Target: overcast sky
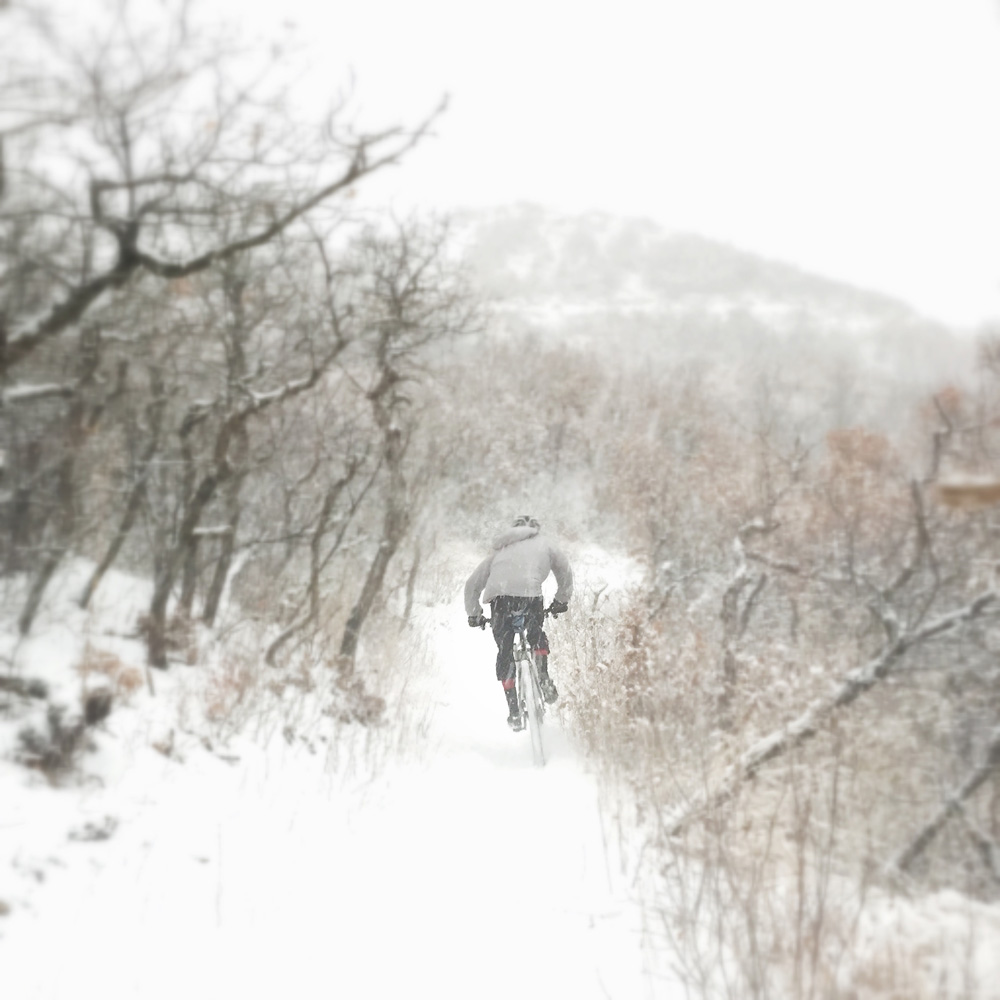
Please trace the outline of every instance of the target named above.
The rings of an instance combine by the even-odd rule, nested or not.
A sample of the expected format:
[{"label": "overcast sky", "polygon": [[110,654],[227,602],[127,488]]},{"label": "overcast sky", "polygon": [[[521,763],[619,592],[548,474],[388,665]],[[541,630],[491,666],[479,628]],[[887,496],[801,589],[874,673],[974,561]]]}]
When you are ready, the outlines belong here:
[{"label": "overcast sky", "polygon": [[[830,276],[903,297],[929,315],[964,324],[1000,316],[1000,4],[995,0],[619,0],[584,3],[561,0],[508,0],[500,5],[457,0],[365,0],[356,3],[258,0],[253,13],[262,25],[293,22],[314,47],[331,90],[355,72],[359,99],[371,124],[420,118],[446,92],[452,101],[436,133],[398,172],[369,186],[369,196],[391,201],[399,209],[497,205],[525,199],[569,211],[597,210],[650,217],[668,228],[698,232]],[[222,7],[237,0],[201,0]]]}]

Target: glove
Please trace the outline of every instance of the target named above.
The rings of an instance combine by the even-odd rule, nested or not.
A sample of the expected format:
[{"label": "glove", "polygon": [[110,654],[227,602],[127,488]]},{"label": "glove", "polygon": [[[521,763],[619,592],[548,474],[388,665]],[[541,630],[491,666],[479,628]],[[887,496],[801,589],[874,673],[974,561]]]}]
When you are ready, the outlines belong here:
[{"label": "glove", "polygon": [[471,628],[484,628],[486,623],[485,615],[481,614],[475,615],[468,616],[468,623]]},{"label": "glove", "polygon": [[549,608],[549,613],[555,617],[568,611],[568,607],[567,603],[561,601],[553,600]]}]

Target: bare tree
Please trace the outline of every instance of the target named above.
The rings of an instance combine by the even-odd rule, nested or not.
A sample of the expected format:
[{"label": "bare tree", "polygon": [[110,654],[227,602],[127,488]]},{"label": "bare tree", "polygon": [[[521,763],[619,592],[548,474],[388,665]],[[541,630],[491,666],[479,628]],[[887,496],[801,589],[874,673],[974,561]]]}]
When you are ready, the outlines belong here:
[{"label": "bare tree", "polygon": [[[0,432],[6,439],[5,493],[0,499],[8,573],[30,558],[37,569],[21,625],[26,629],[77,520],[64,516],[80,507],[73,495],[81,488],[77,457],[70,461],[32,409],[21,418],[12,410],[42,400],[68,424],[80,420],[82,400],[92,409],[98,388],[118,383],[131,393],[142,391],[126,379],[127,366],[173,349],[157,342],[178,324],[152,324],[142,307],[172,294],[185,300],[198,276],[230,275],[227,298],[231,319],[242,307],[247,261],[295,234],[310,238],[306,224],[370,174],[398,163],[426,133],[437,111],[412,130],[394,127],[368,133],[354,128],[349,100],[340,98],[318,122],[302,121],[290,91],[282,84],[280,52],[260,58],[192,23],[190,4],[177,0],[158,8],[159,19],[151,23],[133,0],[123,0],[98,21],[47,18],[41,9],[14,11],[5,37],[4,114],[0,119],[0,395]],[[226,524],[206,611],[211,620],[232,561],[247,447],[246,424],[253,416],[317,385],[338,351],[313,354],[282,382],[275,372],[247,372],[237,336],[228,344],[228,402],[188,399],[180,437],[181,455],[210,424],[217,432],[213,473],[203,476],[189,451],[188,474],[194,477],[180,524],[179,565],[186,567],[183,602],[192,603],[202,515],[222,489]],[[126,541],[145,502],[164,440],[165,403],[149,411],[146,447],[133,467],[119,526],[82,598],[86,602]],[[116,345],[93,360],[94,350],[68,335],[88,316],[88,323]],[[42,538],[53,510],[62,510],[57,544]],[[173,555],[161,561],[163,587],[171,588],[178,568]],[[57,480],[65,502],[49,503],[44,485]],[[124,365],[117,383],[101,368],[104,353],[109,365]],[[178,385],[166,385],[162,398],[178,409]]]},{"label": "bare tree", "polygon": [[[43,87],[39,70],[12,84],[24,110],[2,133],[8,147],[8,192],[3,222],[28,225],[38,254],[17,258],[21,275],[43,269],[51,280],[35,290],[29,310],[7,316],[11,328],[0,363],[2,378],[46,342],[71,327],[106,293],[124,288],[139,273],[177,282],[269,242],[335,196],[344,193],[367,176],[399,162],[427,132],[434,114],[410,132],[397,127],[361,134],[343,121],[347,110],[343,103],[331,108],[321,129],[300,123],[290,109],[291,97],[269,81],[274,65],[250,73],[240,68],[246,53],[193,33],[187,3],[171,3],[165,23],[141,28],[131,16],[134,4],[120,3],[110,21],[69,41],[49,25],[36,33],[47,47]],[[25,135],[31,139],[31,149],[18,145]]]},{"label": "bare tree", "polygon": [[338,657],[338,670],[344,682],[353,676],[361,631],[383,587],[388,566],[407,533],[413,516],[413,472],[408,472],[407,460],[418,412],[415,395],[433,351],[447,350],[451,339],[480,329],[479,306],[446,253],[447,227],[424,228],[399,223],[388,235],[371,230],[361,239],[356,265],[363,284],[360,299],[366,330],[366,342],[374,368],[365,392],[379,436],[383,512],[380,530],[357,597],[345,624]]},{"label": "bare tree", "polygon": [[[242,306],[247,284],[225,268],[221,274],[222,293],[229,317],[219,325],[224,332],[223,382],[215,396],[189,402],[175,431],[181,478],[177,516],[168,531],[163,519],[154,535],[160,539],[148,625],[151,664],[160,667],[166,666],[165,631],[167,607],[177,575],[187,560],[193,559],[204,530],[204,518],[221,489],[227,492],[224,502],[223,544],[216,562],[216,591],[221,591],[230,566],[239,512],[240,488],[248,473],[249,425],[265,413],[319,387],[352,338],[336,312],[327,315],[327,322],[318,322],[306,284],[289,285],[298,289],[298,296],[280,297],[279,331],[273,328],[275,303],[264,294],[259,298],[256,322],[249,321]],[[248,368],[248,336],[253,327],[263,328],[252,373]],[[291,282],[291,277],[279,271],[279,278]]]}]

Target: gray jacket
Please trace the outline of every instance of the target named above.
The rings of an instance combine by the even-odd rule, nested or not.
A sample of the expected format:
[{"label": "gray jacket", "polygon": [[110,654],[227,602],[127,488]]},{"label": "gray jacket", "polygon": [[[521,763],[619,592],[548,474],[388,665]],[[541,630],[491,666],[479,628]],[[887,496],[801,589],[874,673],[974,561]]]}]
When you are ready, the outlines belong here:
[{"label": "gray jacket", "polygon": [[568,603],[573,591],[573,580],[570,566],[566,556],[540,535],[537,527],[524,526],[512,528],[499,535],[493,542],[494,552],[477,567],[467,581],[464,593],[467,616],[482,614],[481,602],[488,603],[500,595],[532,597],[542,597],[542,584],[551,571],[555,576],[558,588],[554,600]]}]

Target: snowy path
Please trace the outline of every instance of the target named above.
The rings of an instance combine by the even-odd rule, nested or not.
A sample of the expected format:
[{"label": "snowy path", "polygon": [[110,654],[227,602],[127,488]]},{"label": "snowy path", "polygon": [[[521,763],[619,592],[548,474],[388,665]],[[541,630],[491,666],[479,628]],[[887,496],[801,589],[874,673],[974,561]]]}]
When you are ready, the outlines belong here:
[{"label": "snowy path", "polygon": [[434,668],[408,682],[407,704],[426,743],[372,779],[344,777],[363,769],[329,768],[323,756],[279,741],[265,752],[243,743],[233,764],[200,751],[182,765],[138,749],[114,786],[86,793],[73,807],[96,820],[111,812],[123,821],[112,839],[98,843],[26,844],[23,862],[49,872],[32,909],[6,922],[0,948],[4,996],[26,1000],[94,996],[116,998],[287,997],[503,997],[642,998],[660,996],[643,974],[639,913],[606,847],[595,786],[556,725],[548,732],[552,759],[544,770],[533,768],[527,735],[507,731],[501,691],[492,676],[489,634],[454,628],[452,609],[438,609],[428,621]]}]

